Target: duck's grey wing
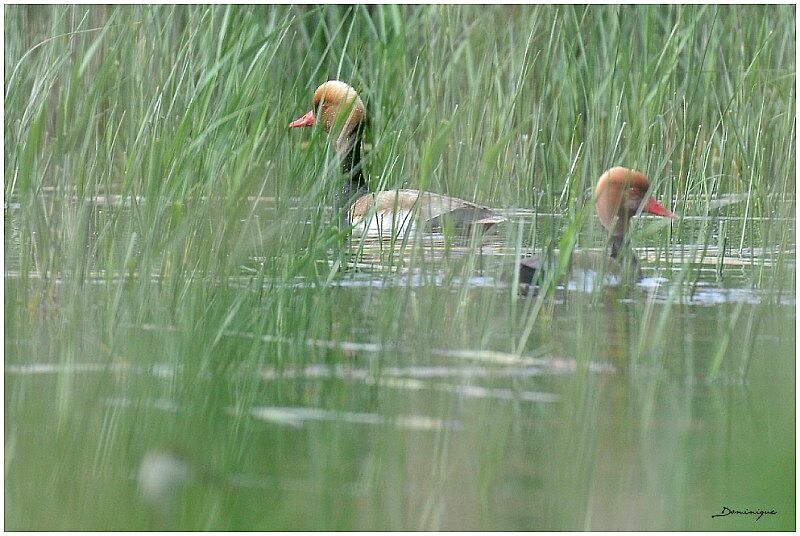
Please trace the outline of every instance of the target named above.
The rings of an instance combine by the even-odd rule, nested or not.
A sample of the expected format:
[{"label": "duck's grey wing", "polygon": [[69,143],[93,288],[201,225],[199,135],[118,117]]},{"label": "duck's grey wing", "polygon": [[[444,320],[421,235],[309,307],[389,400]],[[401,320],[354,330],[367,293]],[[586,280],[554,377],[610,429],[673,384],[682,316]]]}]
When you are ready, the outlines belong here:
[{"label": "duck's grey wing", "polygon": [[449,223],[457,229],[468,229],[476,225],[480,225],[487,229],[495,224],[503,222],[505,218],[490,208],[457,198],[428,192],[424,192],[419,198],[419,216],[430,229],[440,229]]}]

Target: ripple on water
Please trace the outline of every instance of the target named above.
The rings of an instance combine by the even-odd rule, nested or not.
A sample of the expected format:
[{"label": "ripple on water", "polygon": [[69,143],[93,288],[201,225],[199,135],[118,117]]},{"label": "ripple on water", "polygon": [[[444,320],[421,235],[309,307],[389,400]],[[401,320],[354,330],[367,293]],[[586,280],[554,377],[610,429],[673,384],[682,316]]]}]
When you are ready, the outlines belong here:
[{"label": "ripple on water", "polygon": [[689,303],[711,306],[729,303],[741,303],[753,305],[757,305],[763,303],[764,301],[775,302],[780,305],[794,306],[796,303],[794,296],[782,295],[776,295],[753,289],[739,288],[701,287],[694,292],[688,299]]},{"label": "ripple on water", "polygon": [[320,421],[330,421],[345,422],[354,424],[377,425],[393,424],[398,427],[418,431],[434,431],[446,429],[458,430],[463,427],[459,421],[447,420],[421,415],[408,415],[386,416],[374,413],[340,411],[309,407],[282,407],[264,406],[250,408],[250,415],[256,419],[274,423],[300,427],[309,422]]}]

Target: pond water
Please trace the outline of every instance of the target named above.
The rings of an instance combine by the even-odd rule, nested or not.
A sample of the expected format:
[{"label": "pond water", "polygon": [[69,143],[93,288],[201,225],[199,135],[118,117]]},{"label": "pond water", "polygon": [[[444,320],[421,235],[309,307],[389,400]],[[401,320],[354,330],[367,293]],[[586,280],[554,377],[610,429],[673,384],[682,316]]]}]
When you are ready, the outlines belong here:
[{"label": "pond water", "polygon": [[[39,273],[28,256],[41,256],[48,245],[24,236],[20,205],[6,205],[5,288],[6,528],[14,529],[364,530],[368,529],[517,530],[791,530],[795,525],[795,249],[738,243],[745,220],[684,218],[665,244],[661,225],[636,244],[645,277],[635,286],[562,283],[549,295],[519,295],[510,275],[517,254],[564,224],[562,217],[509,209],[510,227],[521,230],[524,241],[501,234],[474,244],[452,244],[447,236],[429,234],[409,256],[382,242],[367,243],[358,257],[317,259],[319,277],[264,274],[272,258],[259,249],[259,236],[272,219],[269,203],[246,222],[244,263],[225,279],[143,276],[115,266],[64,267],[60,273]],[[103,238],[92,222],[106,211],[120,211],[123,231],[127,206],[98,206],[89,219],[87,245]],[[770,513],[718,515],[726,509]]]}]

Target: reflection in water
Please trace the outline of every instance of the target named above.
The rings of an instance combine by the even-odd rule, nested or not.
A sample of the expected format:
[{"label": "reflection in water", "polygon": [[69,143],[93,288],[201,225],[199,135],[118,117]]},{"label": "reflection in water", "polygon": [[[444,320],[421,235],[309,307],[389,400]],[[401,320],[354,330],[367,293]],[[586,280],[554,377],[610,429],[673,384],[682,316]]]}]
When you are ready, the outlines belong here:
[{"label": "reflection in water", "polygon": [[[498,234],[460,243],[443,234],[412,236],[405,244],[362,243],[333,270],[339,252],[331,248],[324,277],[261,275],[272,259],[255,238],[240,270],[222,280],[129,272],[107,273],[102,262],[83,273],[75,299],[75,278],[67,273],[42,273],[14,262],[20,236],[12,206],[6,273],[6,312],[16,323],[6,332],[7,444],[7,507],[16,509],[16,519],[34,519],[30,504],[44,505],[55,528],[67,518],[79,525],[139,528],[253,528],[634,529],[720,529],[709,517],[724,505],[772,508],[788,514],[761,519],[755,529],[793,526],[794,444],[794,377],[794,285],[770,285],[769,277],[793,276],[794,265],[770,249],[725,252],[719,274],[717,249],[639,243],[645,278],[633,287],[587,278],[580,284],[563,283],[535,309],[537,296],[521,297],[513,286],[514,260],[546,242],[525,211],[507,212],[513,224]],[[523,238],[517,240],[515,218],[523,218]],[[28,290],[47,284],[45,298]],[[186,445],[186,451],[159,447],[164,444]],[[673,237],[672,244],[692,244],[692,240]]]},{"label": "reflection in water", "polygon": [[154,449],[147,452],[141,462],[137,476],[138,480],[139,492],[145,500],[157,513],[163,520],[168,521],[175,516],[176,500],[181,489],[190,479],[194,478],[194,472],[184,454],[172,449]]}]

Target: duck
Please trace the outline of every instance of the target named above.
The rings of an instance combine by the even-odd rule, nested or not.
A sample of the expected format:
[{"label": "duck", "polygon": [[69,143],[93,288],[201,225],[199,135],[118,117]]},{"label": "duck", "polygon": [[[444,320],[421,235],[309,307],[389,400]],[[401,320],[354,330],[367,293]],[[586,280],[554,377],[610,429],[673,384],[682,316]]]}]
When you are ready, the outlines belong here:
[{"label": "duck", "polygon": [[[620,166],[606,170],[600,177],[595,188],[594,195],[596,216],[610,235],[609,245],[604,251],[588,250],[576,250],[572,252],[568,266],[568,273],[599,274],[610,276],[616,281],[621,281],[623,277],[629,277],[636,281],[642,279],[638,260],[625,239],[632,217],[639,213],[645,213],[672,219],[676,218],[675,214],[668,210],[653,197],[648,195],[650,184],[648,177],[643,172]],[[537,254],[523,259],[519,263],[519,282],[525,286],[533,285],[542,280],[547,270],[555,270],[556,255]]]},{"label": "duck", "polygon": [[339,197],[343,226],[352,228],[353,232],[364,232],[381,236],[402,234],[409,228],[414,229],[420,226],[427,231],[436,231],[448,227],[460,234],[470,234],[474,229],[485,231],[506,220],[493,209],[465,200],[436,193],[411,189],[397,189],[374,192],[369,192],[365,178],[361,156],[363,132],[366,119],[366,109],[362,100],[354,88],[343,81],[330,80],[318,86],[313,95],[311,110],[288,124],[289,128],[310,127],[321,124],[329,136],[333,136],[331,144],[341,163],[342,172],[345,178]]}]

